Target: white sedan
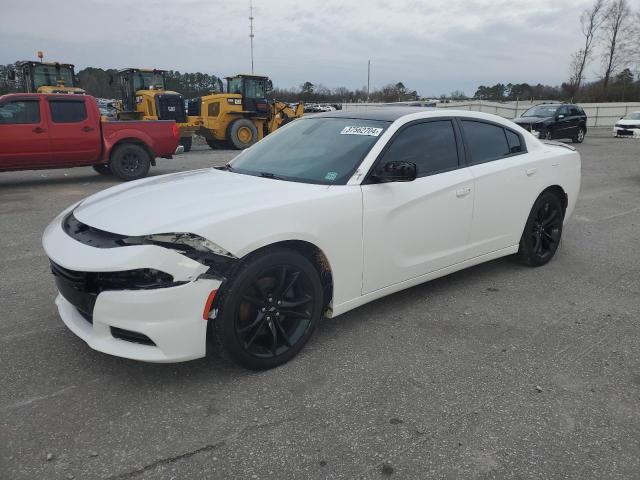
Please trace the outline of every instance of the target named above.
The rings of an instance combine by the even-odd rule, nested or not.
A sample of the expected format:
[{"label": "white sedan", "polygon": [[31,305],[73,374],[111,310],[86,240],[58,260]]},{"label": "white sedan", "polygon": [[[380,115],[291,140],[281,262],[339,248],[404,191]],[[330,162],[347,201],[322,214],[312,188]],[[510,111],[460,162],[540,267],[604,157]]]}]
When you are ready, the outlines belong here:
[{"label": "white sedan", "polygon": [[633,112],[626,116],[622,118],[615,124],[613,128],[613,132],[614,136],[619,137],[631,137],[640,138],[640,111],[636,112]]},{"label": "white sedan", "polygon": [[516,253],[530,266],[549,263],[558,248],[564,223],[574,209],[580,186],[580,156],[572,146],[543,143],[512,122],[493,115],[473,112],[384,108],[365,112],[331,112],[293,122],[244,151],[227,166],[149,178],[109,188],[66,209],[45,229],[43,241],[59,292],[56,303],[63,322],[91,347],[104,353],[151,362],[178,362],[205,356],[209,342],[216,339],[227,356],[250,369],[268,369],[291,359],[304,346],[322,316],[335,317],[375,299],[473,265]]}]

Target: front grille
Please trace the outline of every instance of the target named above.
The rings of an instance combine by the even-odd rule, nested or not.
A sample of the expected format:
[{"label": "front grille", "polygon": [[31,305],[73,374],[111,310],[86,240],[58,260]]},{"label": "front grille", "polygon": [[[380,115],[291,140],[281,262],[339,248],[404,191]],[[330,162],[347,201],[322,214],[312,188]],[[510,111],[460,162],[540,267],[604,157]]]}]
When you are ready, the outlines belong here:
[{"label": "front grille", "polygon": [[173,94],[161,94],[156,96],[158,116],[159,120],[174,120],[178,123],[186,123],[186,115],[184,101],[182,96]]},{"label": "front grille", "polygon": [[95,290],[88,273],[69,270],[51,261],[51,270],[55,278],[56,285],[61,295],[74,306],[86,320],[92,323],[92,315],[98,292]]},{"label": "front grille", "polygon": [[156,344],[147,336],[141,333],[115,327],[110,327],[111,335],[115,338],[131,342],[145,345],[156,346]]}]

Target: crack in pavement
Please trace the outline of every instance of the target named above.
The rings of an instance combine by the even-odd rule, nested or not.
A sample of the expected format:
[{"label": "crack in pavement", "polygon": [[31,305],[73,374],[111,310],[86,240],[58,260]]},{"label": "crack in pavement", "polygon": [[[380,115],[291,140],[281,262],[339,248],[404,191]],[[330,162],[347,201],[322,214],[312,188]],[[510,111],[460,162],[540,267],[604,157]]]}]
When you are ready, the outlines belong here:
[{"label": "crack in pavement", "polygon": [[209,444],[199,448],[173,456],[162,458],[141,467],[108,477],[107,480],[121,480],[133,478],[144,473],[155,469],[161,466],[171,464],[183,459],[189,458],[204,452],[214,451],[227,444],[228,441],[235,439],[252,430],[257,430],[266,427],[271,427],[280,425],[299,418],[301,415],[294,416],[254,425],[249,425],[213,444]]}]

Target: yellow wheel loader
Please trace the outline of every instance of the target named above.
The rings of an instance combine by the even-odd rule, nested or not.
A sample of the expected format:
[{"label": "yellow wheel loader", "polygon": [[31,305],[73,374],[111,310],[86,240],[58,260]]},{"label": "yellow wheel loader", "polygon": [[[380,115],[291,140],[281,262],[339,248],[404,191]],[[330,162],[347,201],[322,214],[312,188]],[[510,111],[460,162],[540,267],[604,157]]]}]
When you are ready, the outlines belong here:
[{"label": "yellow wheel loader", "polygon": [[[22,61],[17,64],[17,68],[22,79],[23,86],[25,93],[52,93],[75,94],[85,94],[84,90],[78,87],[74,69],[74,65],[54,62]],[[15,80],[18,72],[14,71],[10,71],[9,76],[10,80]]]},{"label": "yellow wheel loader", "polygon": [[186,123],[178,125],[181,133],[181,143],[187,152],[191,145],[191,135],[196,134],[204,137],[211,148],[230,148],[245,149],[288,122],[303,115],[304,107],[301,102],[293,108],[284,102],[268,101],[266,95],[271,84],[267,76],[237,75],[233,77],[227,77],[227,92],[210,94],[193,100],[188,103],[188,114]]},{"label": "yellow wheel loader", "polygon": [[[177,124],[186,122],[186,111],[183,97],[179,93],[165,89],[165,70],[150,69],[128,68],[118,71],[118,81],[121,90],[122,100],[116,104],[118,120],[175,120]],[[113,84],[113,79],[109,82]]]}]

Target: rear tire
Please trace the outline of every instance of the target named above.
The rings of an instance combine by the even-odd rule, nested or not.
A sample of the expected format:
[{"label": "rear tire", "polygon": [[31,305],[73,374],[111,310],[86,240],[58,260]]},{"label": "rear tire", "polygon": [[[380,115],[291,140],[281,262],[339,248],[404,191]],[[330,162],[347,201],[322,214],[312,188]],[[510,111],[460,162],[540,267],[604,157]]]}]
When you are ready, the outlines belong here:
[{"label": "rear tire", "polygon": [[311,336],[322,313],[323,305],[323,290],[318,273],[310,261],[298,252],[286,249],[271,249],[247,259],[227,281],[227,285],[222,288],[217,306],[219,316],[210,324],[211,332],[225,355],[241,366],[253,370],[263,370],[273,368],[290,360],[301,350]]},{"label": "rear tire", "polygon": [[583,143],[585,136],[585,131],[583,127],[580,127],[577,134],[572,138],[572,142],[575,143]]},{"label": "rear tire", "polygon": [[546,264],[554,257],[560,242],[563,227],[564,213],[562,203],[558,196],[551,192],[543,192],[534,203],[527,221],[521,239],[518,254],[521,260],[526,264],[532,266],[541,266]]},{"label": "rear tire", "polygon": [[151,158],[147,151],[142,147],[138,145],[130,143],[126,143],[118,146],[113,150],[109,163],[109,168],[114,175],[119,178],[126,181],[136,180],[145,177],[149,171],[151,163]]},{"label": "rear tire", "polygon": [[184,151],[185,153],[190,151],[192,147],[192,137],[181,137],[179,143],[181,145],[184,147]]},{"label": "rear tire", "polygon": [[215,139],[206,139],[206,141],[210,148],[216,150],[222,150],[229,149],[233,148],[227,141]]},{"label": "rear tire", "polygon": [[251,146],[257,142],[258,135],[258,131],[255,125],[251,120],[245,118],[241,118],[234,121],[229,128],[229,138],[233,146],[237,149],[245,149]]},{"label": "rear tire", "polygon": [[95,171],[101,175],[106,176],[111,176],[112,174],[111,169],[110,171],[109,165],[105,164],[98,164],[100,165],[95,165],[92,167]]}]

